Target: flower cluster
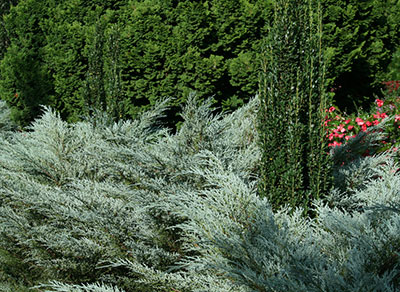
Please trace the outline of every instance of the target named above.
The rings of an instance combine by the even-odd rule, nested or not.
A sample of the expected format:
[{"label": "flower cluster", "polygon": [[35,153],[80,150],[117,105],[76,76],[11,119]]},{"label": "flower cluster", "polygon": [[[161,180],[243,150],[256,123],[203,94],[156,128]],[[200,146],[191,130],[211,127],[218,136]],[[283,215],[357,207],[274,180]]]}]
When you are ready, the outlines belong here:
[{"label": "flower cluster", "polygon": [[384,100],[380,99],[376,99],[372,114],[364,113],[357,115],[346,116],[339,111],[336,107],[332,106],[328,109],[326,109],[325,126],[327,130],[326,137],[330,146],[333,147],[341,145],[350,139],[356,136],[360,131],[368,133],[370,131],[370,127],[377,125],[384,119],[388,117],[394,117],[393,123],[388,124],[385,128],[385,132],[387,135],[384,140],[381,141],[382,145],[376,152],[381,152],[386,150],[393,146],[398,147],[400,143],[400,122],[400,108],[399,110],[400,97],[390,98]]},{"label": "flower cluster", "polygon": [[397,92],[395,91],[399,90],[400,86],[400,80],[395,80],[391,81],[386,81],[381,83],[385,85],[387,90],[389,94],[393,92]]}]

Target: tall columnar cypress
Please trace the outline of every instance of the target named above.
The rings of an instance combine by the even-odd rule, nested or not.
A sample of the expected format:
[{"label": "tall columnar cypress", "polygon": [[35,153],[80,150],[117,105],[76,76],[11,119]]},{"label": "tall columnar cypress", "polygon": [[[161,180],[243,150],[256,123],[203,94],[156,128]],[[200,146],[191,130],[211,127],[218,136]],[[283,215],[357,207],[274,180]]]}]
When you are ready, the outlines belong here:
[{"label": "tall columnar cypress", "polygon": [[105,40],[104,36],[105,24],[99,20],[93,27],[92,35],[91,37],[90,44],[88,47],[88,68],[87,75],[85,83],[84,100],[86,101],[87,109],[90,112],[95,109],[104,111],[106,108],[106,95],[104,85],[104,46]]},{"label": "tall columnar cypress", "polygon": [[274,20],[266,40],[260,80],[260,90],[259,95],[261,102],[258,127],[260,136],[260,142],[263,152],[260,169],[261,177],[259,188],[260,195],[268,198],[275,209],[285,204],[292,206],[303,206],[306,211],[311,200],[320,197],[330,188],[330,175],[329,158],[327,154],[327,146],[324,142],[324,134],[323,121],[328,98],[324,91],[324,66],[321,42],[321,15],[318,1],[308,0],[297,1],[279,0],[275,4]]},{"label": "tall columnar cypress", "polygon": [[88,43],[84,51],[88,61],[88,68],[85,81],[84,80],[83,98],[85,105],[85,114],[90,116],[93,112],[104,111],[114,118],[121,118],[123,114],[123,107],[127,105],[121,98],[122,92],[121,88],[120,67],[119,57],[120,55],[120,49],[119,45],[120,41],[120,27],[115,24],[110,24],[110,27],[107,27],[107,16],[98,17],[97,21],[93,26],[88,29]]},{"label": "tall columnar cypress", "polygon": [[104,86],[106,99],[106,111],[113,117],[118,119],[124,117],[124,108],[128,106],[125,99],[124,101],[122,95],[121,72],[121,65],[119,61],[120,53],[120,36],[121,28],[117,25],[113,25],[105,34],[106,39],[105,46],[105,51],[106,57],[104,66],[105,76]]}]

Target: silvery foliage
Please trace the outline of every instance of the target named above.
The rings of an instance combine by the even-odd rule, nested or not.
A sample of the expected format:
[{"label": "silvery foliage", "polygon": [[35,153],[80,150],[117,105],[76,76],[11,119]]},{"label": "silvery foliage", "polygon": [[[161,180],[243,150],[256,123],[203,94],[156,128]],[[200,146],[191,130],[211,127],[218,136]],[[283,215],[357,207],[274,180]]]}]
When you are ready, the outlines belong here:
[{"label": "silvery foliage", "polygon": [[[369,128],[369,133],[361,132],[354,138],[350,139],[346,144],[331,149],[331,155],[334,162],[333,174],[334,176],[335,188],[329,196],[328,200],[337,207],[342,207],[349,211],[352,209],[358,209],[365,205],[365,189],[372,184],[374,184],[383,177],[387,180],[393,181],[390,175],[396,172],[396,162],[395,164],[396,151],[389,150],[372,156],[363,156],[362,154],[372,147],[380,146],[386,135],[384,131],[386,125],[392,123],[394,118],[385,118],[379,125]],[[379,200],[387,194],[381,195]],[[392,198],[384,203],[389,203]],[[389,177],[385,174],[389,172]],[[376,201],[376,197],[372,199]]]},{"label": "silvery foliage", "polygon": [[[242,108],[228,115],[212,115],[210,101],[201,104],[191,95],[183,112],[184,123],[176,135],[155,126],[154,122],[165,109],[166,101],[137,120],[114,123],[103,117],[93,121],[70,125],[63,123],[55,113],[48,109],[40,120],[35,122],[29,132],[15,134],[12,140],[0,144],[0,217],[1,235],[0,248],[24,254],[27,264],[56,281],[41,284],[45,291],[91,291],[95,292],[136,291],[121,287],[119,280],[142,287],[151,287],[151,291],[377,291],[398,291],[398,256],[400,227],[399,176],[396,172],[398,167],[390,151],[373,157],[363,157],[357,154],[359,136],[346,146],[337,148],[331,155],[335,162],[340,162],[344,156],[353,155],[344,166],[337,165],[334,169],[336,188],[326,199],[314,202],[316,217],[312,219],[304,217],[300,208],[291,213],[285,208],[273,213],[267,200],[257,197],[257,166],[260,158],[255,123],[258,100],[254,99]],[[76,286],[63,283],[63,269],[83,269],[98,276],[91,283],[78,285],[80,279],[75,279]],[[168,249],[162,239],[175,234],[176,243]],[[363,139],[369,143],[380,139],[376,133]]]},{"label": "silvery foliage", "polygon": [[0,100],[0,134],[3,138],[3,135],[7,132],[14,130],[15,130],[16,126],[15,123],[12,122],[10,118],[11,114],[11,110],[7,105],[5,101]]},{"label": "silvery foliage", "polygon": [[[125,292],[117,287],[113,287],[102,284],[98,284],[76,285],[70,285],[55,281],[50,282],[50,286],[54,287],[54,290],[43,290],[41,291],[48,292],[54,291],[61,292]],[[44,288],[47,286],[45,285],[41,285],[36,287],[34,288]]]},{"label": "silvery foliage", "polygon": [[[169,228],[187,219],[174,214],[168,209],[169,193],[207,189],[209,184],[200,177],[196,177],[192,169],[206,169],[208,157],[215,152],[226,167],[248,182],[256,180],[252,170],[260,156],[256,146],[255,115],[257,98],[238,111],[226,116],[211,114],[211,100],[201,104],[192,94],[183,113],[185,122],[176,135],[154,124],[166,108],[167,100],[141,116],[138,120],[113,122],[105,116],[98,116],[94,119],[76,124],[68,124],[62,121],[58,114],[46,107],[41,118],[35,121],[28,131],[14,134],[10,140],[0,142],[0,219],[1,232],[0,248],[14,254],[23,254],[26,265],[46,279],[64,280],[70,271],[81,271],[81,278],[118,285],[118,281],[133,282],[140,287],[152,287],[151,291],[162,291],[173,288],[185,291],[209,291],[210,287],[215,291],[243,291],[226,279],[221,279],[204,269],[201,274],[177,266],[178,260],[190,252],[180,247],[179,241],[185,239],[185,233],[180,234],[175,245],[170,247],[165,241],[174,231]],[[55,291],[66,291],[68,285],[52,282],[45,285]],[[87,287],[70,286],[69,291],[87,291]],[[6,264],[7,260],[0,255],[0,262]],[[98,292],[109,288],[99,286]],[[160,202],[166,202],[165,206],[159,207]],[[128,268],[121,268],[123,262]],[[120,270],[129,271],[121,274]],[[76,282],[82,279],[71,279]]]},{"label": "silvery foliage", "polygon": [[[361,134],[344,147],[336,149],[332,156],[335,162],[341,161],[341,155],[352,153],[354,160],[348,161],[346,167],[334,167],[337,188],[327,200],[314,201],[316,218],[312,219],[302,217],[302,210],[298,210],[289,216],[288,208],[274,214],[266,200],[261,200],[257,197],[254,185],[246,183],[234,174],[224,169],[217,158],[213,160],[213,168],[194,171],[210,183],[211,188],[198,193],[188,192],[185,199],[176,194],[170,196],[173,201],[179,202],[175,214],[182,214],[191,219],[181,224],[181,228],[192,235],[192,242],[198,243],[197,250],[201,250],[200,255],[195,261],[198,266],[212,267],[218,272],[224,271],[226,276],[237,283],[241,283],[251,291],[399,291],[399,277],[398,259],[400,222],[399,209],[399,186],[400,178],[396,172],[398,168],[391,151],[372,157],[364,157],[359,154],[356,143],[362,138],[367,147],[381,139],[381,132],[377,132],[365,137]],[[341,180],[341,172],[354,171],[346,175],[355,177],[349,180]],[[193,260],[185,262],[189,266],[194,266]],[[363,178],[363,185],[357,181]],[[189,247],[191,241],[186,242]]]}]

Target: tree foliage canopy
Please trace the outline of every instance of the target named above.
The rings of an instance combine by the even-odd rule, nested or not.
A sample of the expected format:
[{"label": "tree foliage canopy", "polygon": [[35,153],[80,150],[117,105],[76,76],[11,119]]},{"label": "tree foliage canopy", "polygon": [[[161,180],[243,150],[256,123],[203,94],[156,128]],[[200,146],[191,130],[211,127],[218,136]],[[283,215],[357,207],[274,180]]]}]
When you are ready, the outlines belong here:
[{"label": "tree foliage canopy", "polygon": [[336,102],[340,107],[353,111],[360,106],[367,107],[375,99],[375,95],[380,95],[383,87],[382,82],[391,79],[387,69],[394,53],[400,45],[400,28],[398,24],[400,20],[400,2],[396,0],[340,1],[322,0],[324,15],[324,38],[328,56],[330,61],[327,65],[327,76],[330,81],[330,86],[336,94]]},{"label": "tree foliage canopy", "polygon": [[[260,45],[270,11],[267,1],[156,1],[90,1],[91,6],[85,1],[24,1],[12,9],[6,18],[6,28],[13,32],[10,45],[2,61],[2,82],[0,86],[1,95],[19,113],[25,105],[15,103],[14,96],[17,92],[22,100],[33,99],[40,103],[54,106],[68,121],[77,121],[93,107],[105,108],[116,116],[132,117],[162,98],[168,96],[175,97],[175,106],[183,102],[188,93],[194,90],[203,98],[214,96],[215,101],[226,110],[236,108],[256,93],[257,88]],[[38,78],[17,75],[34,66],[43,75],[31,74]],[[29,109],[33,113],[25,115],[27,121],[37,114],[37,110]],[[22,41],[28,35],[33,39],[29,43]],[[37,84],[35,88],[28,90],[29,82]],[[31,32],[33,24],[37,24],[35,30]],[[177,118],[172,114],[171,119],[176,122]],[[27,63],[31,59],[35,64]]]},{"label": "tree foliage canopy", "polygon": [[[173,107],[167,115],[170,123],[175,124],[179,119],[175,114],[189,92],[195,90],[201,98],[213,97],[217,105],[226,110],[235,109],[257,93],[260,64],[261,45],[272,20],[273,6],[271,0],[177,1],[144,0],[68,1],[45,0],[41,1],[21,0],[3,3],[0,36],[3,44],[0,55],[0,97],[11,105],[14,118],[22,125],[26,125],[38,115],[40,104],[49,105],[58,110],[65,120],[78,121],[95,107],[105,109],[115,117],[131,118],[166,96],[176,97]],[[350,109],[365,102],[364,97],[372,98],[387,78],[387,67],[399,42],[399,3],[393,0],[343,1],[323,0],[322,4],[324,13],[324,41],[330,61],[327,65],[328,90],[336,91],[336,102]],[[17,92],[19,99],[14,99]]]}]

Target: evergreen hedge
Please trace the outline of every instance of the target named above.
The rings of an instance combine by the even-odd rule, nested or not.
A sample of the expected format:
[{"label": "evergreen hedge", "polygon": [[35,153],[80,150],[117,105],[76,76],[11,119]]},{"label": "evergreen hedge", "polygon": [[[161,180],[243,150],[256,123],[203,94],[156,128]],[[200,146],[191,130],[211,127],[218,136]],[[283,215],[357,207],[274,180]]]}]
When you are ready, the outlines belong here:
[{"label": "evergreen hedge", "polygon": [[2,15],[4,22],[4,28],[9,40],[8,46],[0,63],[0,93],[1,99],[6,101],[11,107],[13,118],[21,125],[26,125],[34,119],[39,113],[41,104],[51,104],[52,83],[49,68],[45,63],[43,53],[43,46],[46,44],[45,35],[40,25],[41,20],[46,18],[47,9],[41,2],[28,0],[29,1],[19,1],[17,6],[11,8],[8,14]]},{"label": "evergreen hedge", "polygon": [[326,45],[326,54],[330,60],[327,65],[327,78],[330,82],[328,89],[335,93],[336,104],[349,113],[356,112],[362,106],[366,111],[378,95],[382,97],[383,81],[392,80],[387,70],[392,58],[400,43],[400,2],[396,0],[388,0],[382,1],[378,0],[356,1],[358,0],[342,1],[322,0],[321,4],[323,13],[324,41]]},{"label": "evergreen hedge", "polygon": [[[165,119],[173,126],[180,120],[177,111],[189,92],[195,89],[201,98],[213,97],[217,105],[226,110],[233,110],[255,95],[258,89],[258,76],[262,43],[273,16],[273,1],[263,0],[162,1],[158,0],[57,1],[49,0],[38,1],[22,0],[10,2],[17,5],[10,9],[8,3],[2,6],[0,34],[3,44],[0,50],[0,98],[7,101],[12,108],[13,115],[20,125],[27,126],[40,112],[40,104],[49,105],[59,111],[64,120],[75,122],[95,108],[104,108],[115,117],[131,118],[166,96],[176,97]],[[393,0],[339,1],[323,0],[322,4],[324,37],[327,47],[326,55],[330,57],[327,67],[328,90],[336,90],[336,102],[350,110],[364,102],[366,95],[370,100],[386,79],[387,66],[399,41],[399,3]]]},{"label": "evergreen hedge", "polygon": [[18,0],[10,0],[6,1],[2,1],[0,5],[0,14],[1,18],[0,19],[0,59],[2,59],[4,53],[9,45],[10,41],[8,33],[6,29],[5,28],[5,24],[3,16],[7,14],[12,6],[14,5],[15,6],[18,2]]},{"label": "evergreen hedge", "polygon": [[[174,97],[174,110],[168,114],[171,126],[177,123],[176,109],[185,99],[188,93],[194,90],[203,98],[213,97],[222,109],[235,109],[255,94],[257,89],[260,44],[270,12],[268,1],[158,1],[89,1],[90,5],[85,1],[38,1],[23,0],[8,13],[5,20],[6,29],[13,32],[10,37],[11,44],[2,61],[0,95],[11,105],[21,124],[26,125],[37,113],[37,107],[29,108],[30,114],[21,114],[25,105],[15,101],[14,96],[17,92],[21,100],[33,99],[39,103],[49,105],[58,110],[65,119],[72,122],[77,121],[93,108],[104,108],[117,117],[133,117],[165,96]],[[27,71],[34,64],[21,63],[16,56],[26,54],[32,51],[35,67],[47,74],[38,80],[32,80],[17,73]],[[27,35],[35,39],[29,44],[22,41]],[[38,84],[40,88],[26,89],[30,83]],[[38,25],[35,32],[29,33],[34,22]]]},{"label": "evergreen hedge", "polygon": [[387,80],[400,80],[400,46],[399,46],[393,56],[388,68],[389,73],[389,79]]}]

